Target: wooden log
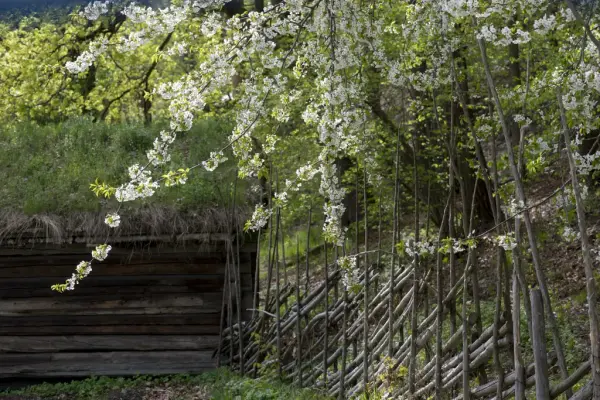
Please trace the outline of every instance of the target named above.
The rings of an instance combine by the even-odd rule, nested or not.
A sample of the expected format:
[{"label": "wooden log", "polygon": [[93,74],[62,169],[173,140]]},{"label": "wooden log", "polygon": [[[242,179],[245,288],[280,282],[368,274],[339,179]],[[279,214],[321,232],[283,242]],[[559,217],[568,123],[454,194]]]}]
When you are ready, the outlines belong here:
[{"label": "wooden log", "polygon": [[[198,293],[222,291],[224,280],[224,275],[215,274],[171,275],[146,275],[122,277],[118,276],[96,276],[92,275],[82,281],[75,291],[68,291],[59,295],[63,297],[123,293],[134,293],[138,294],[155,293],[184,293],[191,292]],[[20,298],[60,296],[54,291],[50,287],[60,281],[56,278],[19,278],[15,279],[0,279],[0,298]],[[251,274],[242,274],[242,290],[246,292],[251,290]]]},{"label": "wooden log", "polygon": [[139,335],[143,334],[156,335],[172,335],[176,334],[203,335],[219,334],[219,325],[115,325],[87,326],[83,325],[81,326],[59,326],[27,327],[0,327],[0,336],[5,335],[21,335],[25,336],[48,335],[104,335],[108,334],[121,335]]},{"label": "wooden log", "polygon": [[194,295],[164,294],[149,295],[144,298],[134,295],[75,296],[69,297],[61,297],[58,293],[55,297],[45,298],[0,300],[0,316],[52,315],[62,314],[79,315],[124,314],[160,314],[215,313],[220,311],[221,293],[203,293]]},{"label": "wooden log", "polygon": [[[209,264],[207,263],[198,264],[178,263],[162,263],[128,264],[123,265],[119,264],[103,264],[94,268],[93,276],[133,276],[155,274],[171,275],[190,274],[224,274],[225,269],[225,265],[220,263]],[[31,277],[33,278],[46,277],[50,277],[63,278],[71,276],[75,269],[77,263],[70,263],[62,265],[8,266],[10,267],[0,268],[0,279]],[[240,273],[251,273],[251,262],[240,264]]]},{"label": "wooden log", "polygon": [[535,365],[536,399],[541,400],[550,400],[550,392],[548,372],[548,364],[546,352],[545,330],[544,311],[542,300],[542,295],[539,289],[532,289],[530,292],[532,311],[532,343]]},{"label": "wooden log", "polygon": [[591,361],[587,361],[582,364],[577,370],[570,375],[567,379],[560,382],[550,389],[550,397],[553,399],[559,396],[568,389],[572,388],[578,382],[590,371],[591,367]]},{"label": "wooden log", "polygon": [[[136,265],[170,263],[199,264],[223,264],[225,260],[224,254],[219,252],[192,252],[184,250],[175,252],[156,251],[155,253],[146,253],[127,250],[119,252],[115,249],[110,252],[109,257],[101,265]],[[0,269],[18,266],[55,266],[76,264],[83,260],[90,258],[93,248],[88,247],[85,253],[80,252],[48,255],[28,255],[25,251],[23,255],[5,256],[0,256]],[[247,254],[241,253],[242,262],[249,262],[250,260]]]},{"label": "wooden log", "polygon": [[[497,380],[495,380],[479,386],[471,390],[471,395],[477,398],[486,397],[496,392],[497,390]],[[530,377],[534,377],[535,365],[536,364],[532,363],[523,369],[523,379],[525,379],[522,386],[525,386],[525,381]],[[517,379],[517,375],[514,371],[505,375],[502,386],[505,387],[513,385]],[[549,353],[548,358],[550,364],[554,364],[557,361],[555,353]],[[514,385],[513,388],[503,391],[503,399],[511,395],[511,394],[507,392],[514,391]],[[463,398],[461,393],[452,400],[462,400]]]},{"label": "wooden log", "polygon": [[593,383],[591,380],[578,391],[572,396],[568,399],[571,400],[589,400],[592,398],[593,394]]},{"label": "wooden log", "polygon": [[[514,387],[509,388],[509,389],[504,391],[502,395],[502,399],[499,399],[495,396],[489,399],[492,400],[501,400],[509,398],[514,395]],[[528,377],[525,380],[524,384],[525,388],[529,388],[535,385],[536,381],[535,380],[535,375],[534,373]],[[551,361],[549,357],[549,362],[552,361],[552,365],[558,361],[558,359],[556,355],[557,354],[553,352],[553,358]]]},{"label": "wooden log", "polygon": [[85,335],[68,335],[64,336],[0,336],[0,353],[41,353],[75,351],[112,351],[191,350],[211,350],[217,347],[219,339],[217,335],[166,335],[162,336],[146,335]]},{"label": "wooden log", "polygon": [[57,315],[4,317],[0,317],[0,328],[17,327],[34,327],[79,326],[129,325],[209,325],[218,326],[220,322],[220,313],[194,313],[192,314],[176,314],[124,315],[116,314],[94,315]]},{"label": "wooden log", "polygon": [[[181,243],[176,246],[146,244],[135,246],[114,246],[110,253],[113,256],[143,257],[146,258],[162,255],[171,254],[180,254],[199,255],[206,254],[221,257],[224,253],[227,243],[220,244],[202,245]],[[7,257],[52,256],[74,254],[90,254],[95,245],[91,239],[86,243],[79,242],[60,245],[47,244],[32,246],[11,246],[4,242],[3,246],[0,250],[0,258]],[[240,248],[240,252],[247,256],[251,253],[257,250],[251,243],[250,246],[246,245]]]},{"label": "wooden log", "polygon": [[148,374],[192,373],[205,371],[214,368],[214,362],[211,356],[211,351],[179,351],[101,352],[73,353],[4,354],[0,359],[0,378],[18,377],[23,378],[74,377],[83,377],[91,375],[103,375],[114,376]]}]

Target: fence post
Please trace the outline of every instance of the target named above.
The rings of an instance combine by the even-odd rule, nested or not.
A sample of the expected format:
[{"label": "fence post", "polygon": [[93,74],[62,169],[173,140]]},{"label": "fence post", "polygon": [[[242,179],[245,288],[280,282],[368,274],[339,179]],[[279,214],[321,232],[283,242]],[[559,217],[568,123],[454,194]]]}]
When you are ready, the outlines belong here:
[{"label": "fence post", "polygon": [[542,300],[542,296],[539,289],[532,289],[530,293],[532,312],[532,338],[535,367],[536,399],[541,400],[550,400],[549,390],[548,367],[545,332],[544,310]]}]

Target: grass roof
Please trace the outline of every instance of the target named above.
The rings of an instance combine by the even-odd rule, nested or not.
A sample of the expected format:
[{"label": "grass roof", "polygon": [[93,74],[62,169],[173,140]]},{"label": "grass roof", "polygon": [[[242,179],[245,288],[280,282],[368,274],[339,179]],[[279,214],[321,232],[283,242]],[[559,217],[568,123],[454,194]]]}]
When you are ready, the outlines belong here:
[{"label": "grass roof", "polygon": [[[115,124],[94,123],[86,119],[75,119],[64,123],[42,126],[27,123],[0,129],[0,174],[3,178],[0,187],[0,240],[8,238],[38,236],[55,237],[58,241],[73,236],[97,237],[109,233],[103,221],[106,212],[114,210],[118,204],[113,200],[106,201],[95,196],[88,186],[97,178],[115,186],[127,180],[127,167],[135,163],[143,164],[146,159],[145,154],[164,125]],[[228,217],[235,178],[235,165],[229,161],[212,173],[199,168],[191,172],[187,185],[160,189],[152,198],[127,204],[122,210],[122,225],[113,235],[177,235],[202,232],[221,232],[228,229]],[[223,145],[232,128],[226,121],[208,118],[198,122],[192,130],[181,135],[176,142],[171,163],[167,168],[175,169],[196,164],[209,157],[210,151]],[[237,212],[238,218],[245,218],[246,214],[243,202],[245,189],[242,182],[238,182],[236,203],[241,207]]]}]

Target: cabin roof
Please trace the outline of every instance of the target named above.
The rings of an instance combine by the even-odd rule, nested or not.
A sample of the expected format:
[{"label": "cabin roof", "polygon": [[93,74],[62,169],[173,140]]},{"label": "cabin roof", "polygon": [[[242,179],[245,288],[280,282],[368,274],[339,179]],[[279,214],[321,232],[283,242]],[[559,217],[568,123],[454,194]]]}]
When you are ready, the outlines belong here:
[{"label": "cabin roof", "polygon": [[37,244],[52,244],[56,245],[71,244],[127,243],[132,244],[143,242],[168,242],[175,245],[189,241],[202,242],[210,242],[230,240],[235,224],[240,232],[248,215],[248,209],[240,207],[235,210],[219,208],[205,208],[200,210],[183,212],[174,208],[151,206],[128,209],[121,212],[121,222],[118,228],[110,228],[104,222],[107,212],[75,212],[64,214],[43,213],[28,215],[18,211],[4,210],[0,209],[0,247],[14,247]]}]

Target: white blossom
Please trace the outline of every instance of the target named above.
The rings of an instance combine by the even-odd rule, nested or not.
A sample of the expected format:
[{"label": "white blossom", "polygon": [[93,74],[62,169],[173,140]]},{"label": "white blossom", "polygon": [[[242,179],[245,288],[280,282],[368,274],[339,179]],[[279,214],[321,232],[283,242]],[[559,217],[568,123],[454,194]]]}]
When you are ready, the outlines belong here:
[{"label": "white blossom", "polygon": [[91,42],[88,49],[80,54],[75,61],[70,61],[65,64],[65,66],[70,73],[78,73],[85,72],[95,61],[98,56],[104,53],[107,49],[108,40],[103,37],[99,39]]},{"label": "white blossom", "polygon": [[271,216],[272,212],[271,210],[266,210],[262,204],[257,204],[254,211],[250,221],[248,222],[247,226],[249,230],[255,231],[264,227],[268,222]]},{"label": "white blossom", "polygon": [[508,235],[500,235],[495,238],[494,241],[497,245],[502,247],[505,251],[512,251],[515,247],[516,249],[517,243],[515,237],[512,235],[506,234]]},{"label": "white blossom", "polygon": [[580,236],[580,233],[572,228],[568,226],[565,226],[562,233],[562,236],[565,241],[569,243],[579,240]]},{"label": "white blossom", "polygon": [[544,16],[534,22],[534,28],[537,33],[543,35],[547,34],[551,30],[556,26],[556,18],[553,14],[547,15],[549,14],[544,14]]},{"label": "white blossom", "polygon": [[111,213],[107,214],[105,219],[104,221],[109,227],[114,228],[118,227],[120,224],[120,216],[116,213]]},{"label": "white blossom", "polygon": [[220,164],[226,162],[229,158],[225,157],[222,151],[219,152],[211,152],[210,157],[208,160],[202,162],[203,167],[208,171],[214,171],[219,165]]},{"label": "white blossom", "polygon": [[78,264],[76,268],[76,272],[79,274],[79,278],[81,278],[87,276],[92,271],[91,262],[85,261],[83,261]]},{"label": "white blossom", "polygon": [[110,3],[110,1],[95,1],[90,3],[89,3],[79,15],[89,20],[93,21],[98,19],[102,15],[108,13],[108,6]]},{"label": "white blossom", "polygon": [[356,268],[357,262],[356,257],[344,256],[338,259],[338,265],[340,268],[342,275],[342,283],[346,289],[350,289],[358,284],[358,272]]},{"label": "white blossom", "polygon": [[92,257],[96,260],[100,261],[104,261],[107,258],[108,254],[112,248],[110,245],[104,244],[96,247],[92,252]]}]

